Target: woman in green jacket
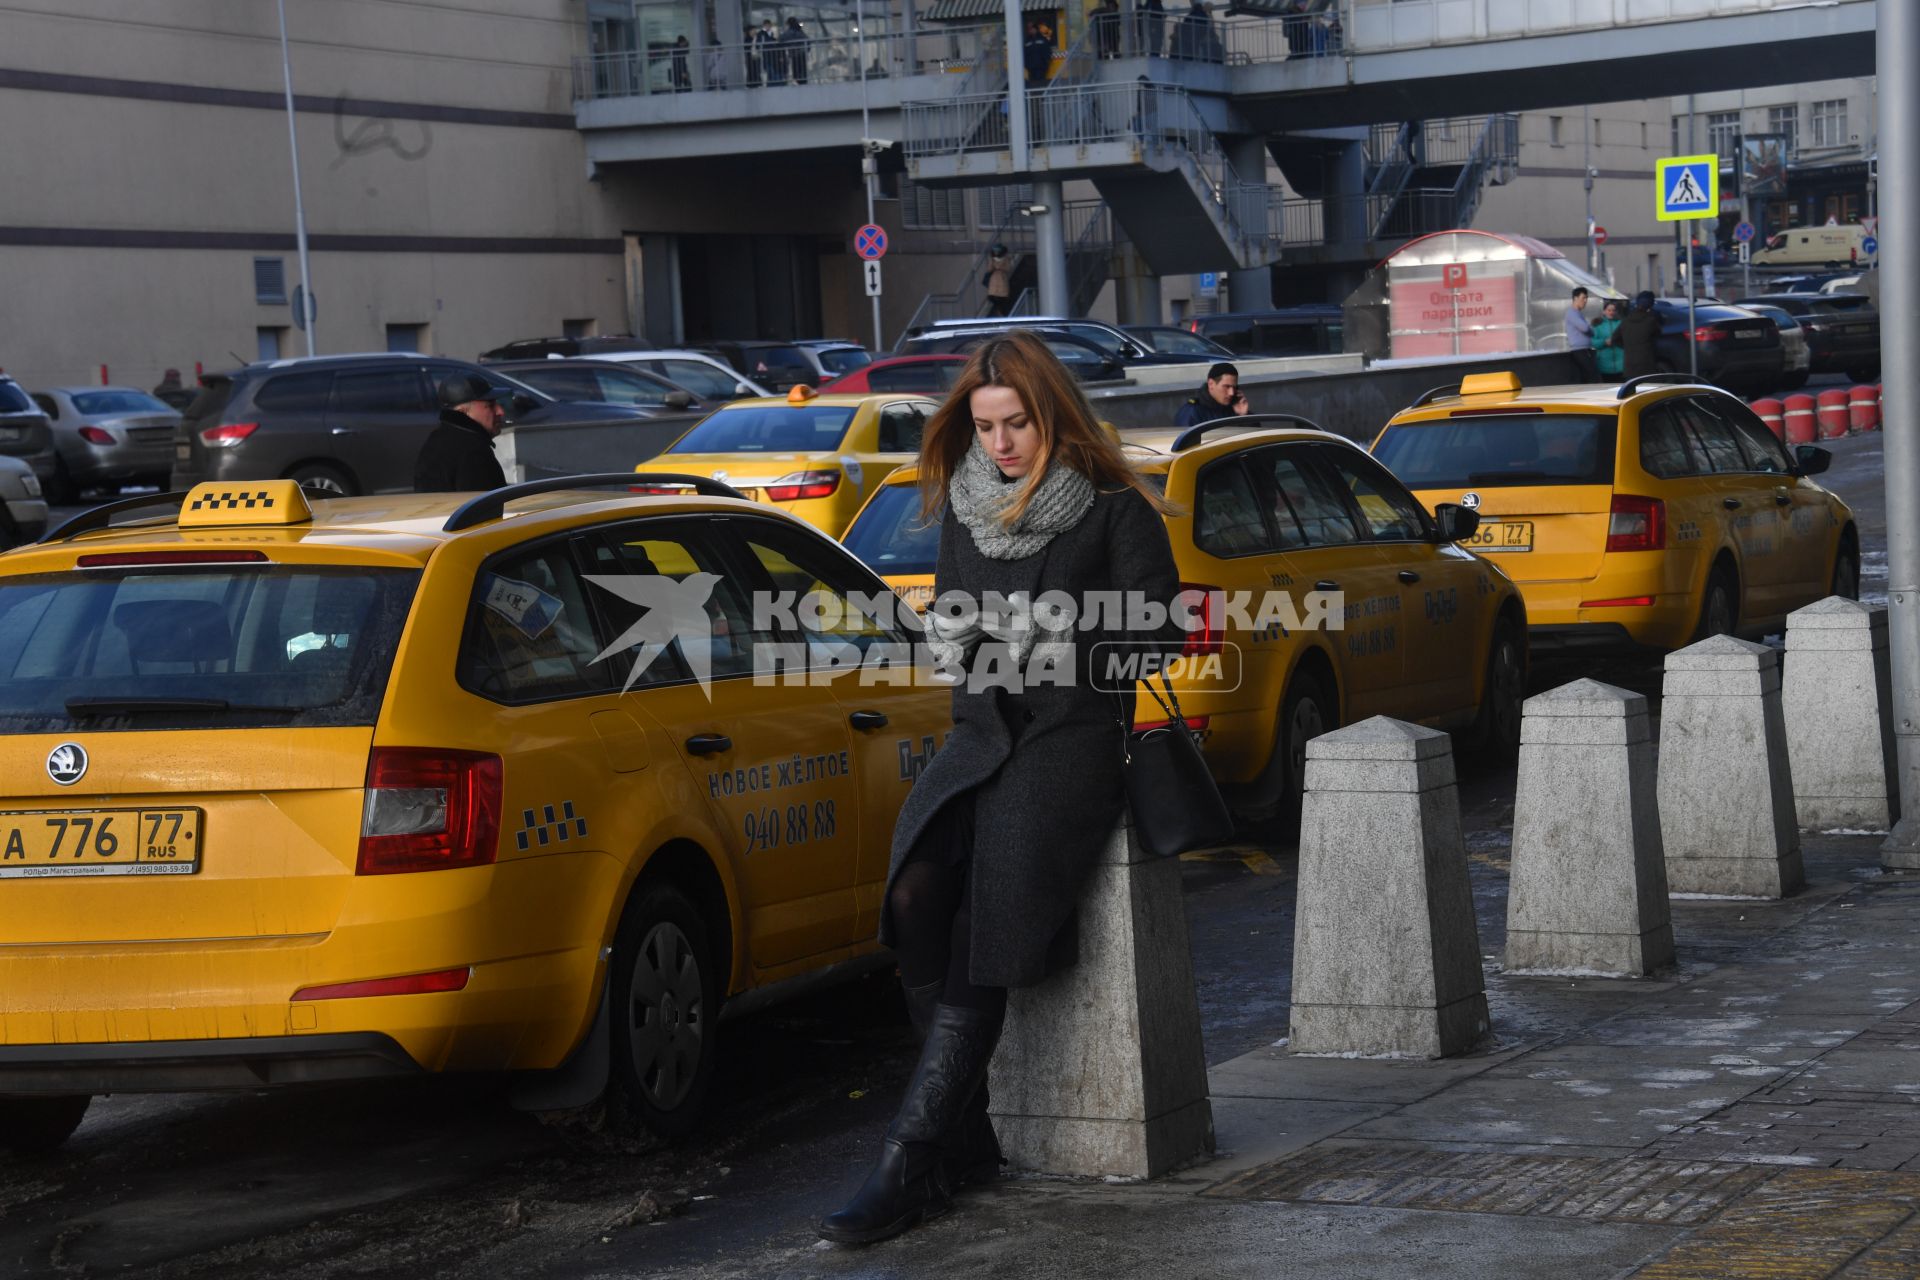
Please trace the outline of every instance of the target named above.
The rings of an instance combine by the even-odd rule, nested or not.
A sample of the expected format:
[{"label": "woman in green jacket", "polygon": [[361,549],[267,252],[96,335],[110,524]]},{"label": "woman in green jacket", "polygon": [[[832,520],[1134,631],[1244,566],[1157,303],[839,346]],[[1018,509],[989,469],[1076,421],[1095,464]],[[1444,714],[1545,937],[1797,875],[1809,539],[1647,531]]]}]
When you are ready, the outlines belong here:
[{"label": "woman in green jacket", "polygon": [[1593,324],[1592,341],[1598,372],[1604,380],[1619,380],[1624,374],[1624,351],[1617,336],[1621,323],[1621,305],[1616,299],[1605,302],[1603,319]]}]

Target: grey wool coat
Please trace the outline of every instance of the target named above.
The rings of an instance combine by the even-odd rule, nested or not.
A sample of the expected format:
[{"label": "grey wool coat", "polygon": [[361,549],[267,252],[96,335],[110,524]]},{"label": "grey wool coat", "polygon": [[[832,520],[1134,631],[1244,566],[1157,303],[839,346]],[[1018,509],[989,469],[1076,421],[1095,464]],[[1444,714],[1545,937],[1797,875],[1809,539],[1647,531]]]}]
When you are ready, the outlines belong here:
[{"label": "grey wool coat", "polygon": [[[952,734],[918,778],[903,805],[892,843],[889,886],[928,824],[952,821],[949,804],[973,804],[971,981],[978,986],[1032,986],[1047,976],[1053,941],[1073,919],[1080,888],[1123,811],[1123,725],[1132,723],[1134,694],[1116,697],[1110,684],[1095,689],[1090,680],[1095,644],[1121,643],[1155,648],[1184,637],[1177,621],[1147,632],[1124,632],[1103,619],[1099,630],[1075,629],[1073,680],[1023,691],[1025,725],[1016,747],[1006,719],[1004,689],[954,689]],[[981,554],[966,526],[949,509],[942,527],[934,589],[971,594],[1065,592],[1077,601],[1094,591],[1133,593],[1167,606],[1180,588],[1164,520],[1138,492],[1100,492],[1085,516],[1033,557],[998,561]],[[894,943],[889,913],[882,910],[880,940]],[[986,640],[974,656],[977,665],[984,654],[1003,645]]]}]

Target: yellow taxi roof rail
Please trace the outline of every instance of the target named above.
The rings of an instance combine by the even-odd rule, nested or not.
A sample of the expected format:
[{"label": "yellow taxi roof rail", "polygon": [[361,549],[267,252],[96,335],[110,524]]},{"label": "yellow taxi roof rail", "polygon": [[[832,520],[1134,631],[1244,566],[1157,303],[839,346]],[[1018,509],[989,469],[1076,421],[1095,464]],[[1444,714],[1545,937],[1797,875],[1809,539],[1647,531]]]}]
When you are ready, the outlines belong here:
[{"label": "yellow taxi roof rail", "polygon": [[1182,452],[1198,444],[1206,432],[1227,429],[1247,429],[1262,425],[1291,423],[1307,429],[1324,432],[1324,428],[1317,423],[1303,416],[1289,413],[1252,413],[1216,419],[1184,429],[1171,443],[1168,450],[1173,453]]},{"label": "yellow taxi roof rail", "polygon": [[71,518],[38,539],[41,544],[61,542],[85,533],[110,527],[114,516],[136,509],[169,507],[176,515],[189,496],[183,491],[138,496],[107,503],[89,509]]},{"label": "yellow taxi roof rail", "polygon": [[1616,399],[1625,400],[1649,385],[1709,385],[1688,374],[1673,372],[1656,372],[1636,376],[1621,383],[1616,394]]},{"label": "yellow taxi roof rail", "polygon": [[746,496],[728,484],[707,477],[665,472],[630,471],[553,477],[507,485],[476,496],[460,506],[448,517],[442,527],[443,532],[456,532],[503,517],[506,503],[515,499],[544,493],[611,486],[628,487],[639,484],[663,485],[683,485],[704,496],[732,498],[747,501]]}]

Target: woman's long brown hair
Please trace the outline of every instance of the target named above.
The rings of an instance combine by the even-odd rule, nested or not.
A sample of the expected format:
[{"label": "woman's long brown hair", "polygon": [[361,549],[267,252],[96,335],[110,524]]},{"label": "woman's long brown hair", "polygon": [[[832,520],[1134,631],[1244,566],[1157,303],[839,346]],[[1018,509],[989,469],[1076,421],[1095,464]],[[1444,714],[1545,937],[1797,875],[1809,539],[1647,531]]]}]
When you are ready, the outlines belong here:
[{"label": "woman's long brown hair", "polygon": [[978,387],[997,386],[1013,389],[1041,436],[1040,448],[1020,496],[1001,516],[1009,527],[1021,517],[1052,465],[1064,465],[1091,479],[1098,490],[1135,489],[1162,515],[1175,509],[1147,484],[1127,460],[1113,436],[1103,427],[1072,374],[1035,333],[1014,330],[980,344],[963,368],[946,399],[924,431],[918,466],[923,519],[931,519],[946,501],[949,482],[975,438],[970,396]]}]

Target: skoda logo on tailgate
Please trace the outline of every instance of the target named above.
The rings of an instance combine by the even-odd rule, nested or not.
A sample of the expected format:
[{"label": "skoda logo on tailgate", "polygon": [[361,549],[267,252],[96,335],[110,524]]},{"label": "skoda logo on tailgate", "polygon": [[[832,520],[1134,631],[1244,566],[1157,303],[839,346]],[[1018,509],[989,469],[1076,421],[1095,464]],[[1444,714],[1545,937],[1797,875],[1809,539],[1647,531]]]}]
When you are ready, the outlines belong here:
[{"label": "skoda logo on tailgate", "polygon": [[1461,505],[1468,509],[1478,509],[1481,504],[1481,495],[1477,492],[1470,491],[1463,494],[1461,500]]},{"label": "skoda logo on tailgate", "polygon": [[63,786],[75,784],[83,777],[88,767],[89,759],[86,750],[77,743],[68,742],[55,747],[49,754],[46,764],[47,773],[54,782]]}]

